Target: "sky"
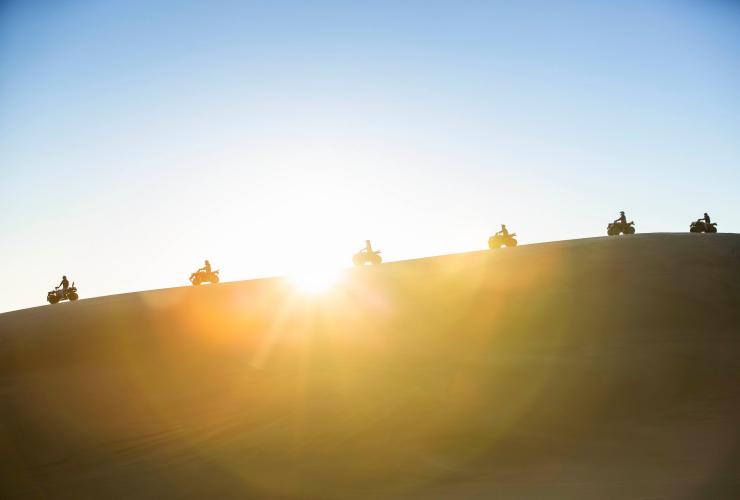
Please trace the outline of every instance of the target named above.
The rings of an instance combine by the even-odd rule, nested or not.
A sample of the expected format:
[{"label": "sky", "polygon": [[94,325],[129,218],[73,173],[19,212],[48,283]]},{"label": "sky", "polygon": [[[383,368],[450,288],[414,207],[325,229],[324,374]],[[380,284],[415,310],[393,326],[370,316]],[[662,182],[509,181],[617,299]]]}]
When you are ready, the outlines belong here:
[{"label": "sky", "polygon": [[683,231],[707,210],[723,232],[740,232],[740,2],[672,0],[608,1],[232,1],[5,1],[0,4],[0,243],[5,285],[0,290],[0,312],[39,305],[64,273],[77,283],[82,297],[186,285],[188,277],[207,257],[225,281],[298,273],[305,269],[346,265],[368,237],[390,261],[481,249],[503,222],[526,243],[605,235],[605,225],[624,210],[640,232]]}]

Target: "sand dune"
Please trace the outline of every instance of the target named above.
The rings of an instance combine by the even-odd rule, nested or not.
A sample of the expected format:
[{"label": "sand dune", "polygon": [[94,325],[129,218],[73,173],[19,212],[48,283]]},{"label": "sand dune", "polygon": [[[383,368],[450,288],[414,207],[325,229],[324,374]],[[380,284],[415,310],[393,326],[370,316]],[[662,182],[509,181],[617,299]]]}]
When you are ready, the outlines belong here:
[{"label": "sand dune", "polygon": [[740,498],[740,235],[647,234],[549,243],[392,263],[375,268],[348,271],[345,281],[329,294],[313,297],[300,294],[284,279],[270,279],[118,295],[0,314],[0,498],[220,498],[597,499]]}]

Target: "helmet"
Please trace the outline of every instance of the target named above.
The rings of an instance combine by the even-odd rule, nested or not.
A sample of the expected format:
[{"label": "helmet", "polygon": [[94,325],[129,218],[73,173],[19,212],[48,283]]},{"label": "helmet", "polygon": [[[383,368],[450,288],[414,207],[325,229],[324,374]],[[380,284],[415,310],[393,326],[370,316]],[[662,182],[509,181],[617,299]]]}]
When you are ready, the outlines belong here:
[{"label": "helmet", "polygon": [[205,261],[206,264],[209,264],[209,260],[207,258]]},{"label": "helmet", "polygon": [[624,215],[626,213],[624,211],[620,211],[620,215]]},{"label": "helmet", "polygon": [[66,274],[65,276],[64,274],[63,279],[67,279]]}]

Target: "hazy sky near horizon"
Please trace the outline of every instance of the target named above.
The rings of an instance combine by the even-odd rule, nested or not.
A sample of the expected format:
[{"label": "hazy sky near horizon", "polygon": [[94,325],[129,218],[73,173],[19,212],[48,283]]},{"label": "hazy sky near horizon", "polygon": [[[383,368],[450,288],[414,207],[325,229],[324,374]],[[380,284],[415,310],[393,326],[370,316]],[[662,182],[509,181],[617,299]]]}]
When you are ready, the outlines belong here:
[{"label": "hazy sky near horizon", "polygon": [[502,221],[519,234],[521,243],[604,235],[606,223],[625,209],[639,232],[686,231],[689,222],[709,210],[723,232],[740,232],[740,3],[728,1],[479,1],[306,2],[70,1],[5,1],[0,7],[0,246],[5,284],[0,290],[0,311],[44,304],[46,293],[65,273],[79,284],[82,297],[187,284],[187,276],[208,257],[226,281],[294,272],[309,266],[345,265],[367,237],[392,260],[480,249]]}]

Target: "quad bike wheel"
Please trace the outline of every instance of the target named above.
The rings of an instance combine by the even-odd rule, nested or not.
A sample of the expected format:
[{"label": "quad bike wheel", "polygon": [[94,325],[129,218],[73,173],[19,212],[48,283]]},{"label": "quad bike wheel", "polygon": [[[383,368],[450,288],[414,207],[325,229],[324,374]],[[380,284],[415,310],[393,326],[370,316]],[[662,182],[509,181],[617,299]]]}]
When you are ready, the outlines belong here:
[{"label": "quad bike wheel", "polygon": [[707,229],[707,233],[717,233],[717,229],[716,226],[712,225],[709,225]]},{"label": "quad bike wheel", "polygon": [[213,274],[211,278],[211,282],[212,284],[216,284],[219,283],[220,279],[218,275],[214,274]]},{"label": "quad bike wheel", "polygon": [[623,231],[624,234],[628,234],[630,235],[635,234],[635,227],[630,225],[626,227],[625,227]]},{"label": "quad bike wheel", "polygon": [[517,240],[512,237],[504,238],[500,236],[490,236],[488,243],[490,249],[498,249],[502,247],[513,247],[517,246]]},{"label": "quad bike wheel", "polygon": [[56,295],[49,295],[47,298],[48,302],[51,304],[55,304],[59,302],[59,297]]},{"label": "quad bike wheel", "polygon": [[701,232],[698,226],[696,225],[691,225],[690,228],[690,232],[693,233],[697,233]]},{"label": "quad bike wheel", "polygon": [[77,293],[73,292],[68,295],[68,299],[71,301],[75,301],[78,300],[79,297]]},{"label": "quad bike wheel", "polygon": [[358,267],[362,267],[366,264],[378,265],[381,264],[382,260],[381,256],[377,254],[368,255],[360,254],[355,254],[353,257],[353,264]]}]

